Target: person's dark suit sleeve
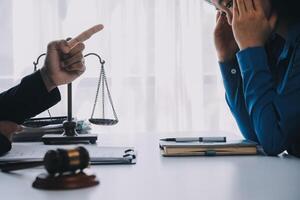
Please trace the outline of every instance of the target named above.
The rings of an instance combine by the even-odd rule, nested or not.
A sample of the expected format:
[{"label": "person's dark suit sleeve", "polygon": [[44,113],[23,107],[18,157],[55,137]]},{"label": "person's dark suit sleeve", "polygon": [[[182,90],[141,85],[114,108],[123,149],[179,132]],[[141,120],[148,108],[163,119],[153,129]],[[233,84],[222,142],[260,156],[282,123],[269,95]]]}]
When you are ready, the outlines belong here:
[{"label": "person's dark suit sleeve", "polygon": [[[50,92],[48,92],[44,83],[41,76],[40,71],[34,73],[23,78],[20,84],[0,94],[0,121],[10,121],[14,122],[18,124],[22,124],[25,120],[35,116],[40,113],[51,107],[60,101],[61,97],[58,88],[55,89]],[[0,145],[4,145],[7,141],[3,141],[6,137],[0,137]],[[0,146],[0,150],[4,151]]]}]

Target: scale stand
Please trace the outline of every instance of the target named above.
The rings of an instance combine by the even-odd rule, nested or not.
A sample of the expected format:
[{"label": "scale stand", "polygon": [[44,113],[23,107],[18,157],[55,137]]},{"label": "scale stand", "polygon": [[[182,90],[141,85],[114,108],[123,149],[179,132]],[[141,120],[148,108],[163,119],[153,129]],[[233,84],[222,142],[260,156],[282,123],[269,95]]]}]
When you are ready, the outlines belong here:
[{"label": "scale stand", "polygon": [[59,135],[51,134],[47,134],[42,137],[42,141],[46,144],[61,144],[88,143],[95,144],[97,140],[97,135],[93,134],[78,134],[76,131],[76,122],[72,120],[72,83],[69,83],[67,88],[68,98],[68,109],[67,122],[66,120],[63,124],[64,131],[63,134]]},{"label": "scale stand", "polygon": [[[92,56],[97,57],[100,65],[100,71],[98,83],[96,93],[94,104],[91,116],[89,122],[96,125],[100,125],[111,126],[117,124],[119,121],[115,110],[110,92],[108,85],[106,76],[104,68],[105,61],[101,59],[99,55],[95,53],[87,53],[84,57]],[[68,111],[67,120],[63,124],[64,131],[62,135],[47,134],[42,137],[42,141],[46,144],[58,144],[83,143],[81,142],[95,144],[97,140],[97,135],[93,134],[78,134],[76,131],[76,122],[72,120],[72,83],[69,83],[67,88],[68,96]],[[114,118],[105,118],[105,105],[104,98],[106,92],[113,112]],[[100,91],[102,95],[102,118],[95,118],[94,115],[98,98]],[[36,64],[34,62],[36,70]]]}]

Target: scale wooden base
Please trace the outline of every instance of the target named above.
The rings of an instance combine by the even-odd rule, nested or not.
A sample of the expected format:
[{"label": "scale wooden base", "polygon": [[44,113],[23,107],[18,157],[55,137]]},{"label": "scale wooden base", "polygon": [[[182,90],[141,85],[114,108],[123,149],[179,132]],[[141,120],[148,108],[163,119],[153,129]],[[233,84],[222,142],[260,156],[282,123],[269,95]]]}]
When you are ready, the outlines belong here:
[{"label": "scale wooden base", "polygon": [[67,136],[63,134],[61,135],[49,134],[42,136],[42,142],[47,145],[52,144],[73,144],[84,143],[88,143],[95,144],[97,140],[97,135],[93,134],[89,134],[81,135],[78,134],[74,136]]},{"label": "scale wooden base", "polygon": [[77,189],[95,186],[99,184],[99,182],[96,177],[95,175],[88,175],[83,172],[78,173],[63,175],[55,175],[57,176],[47,174],[45,173],[39,175],[35,180],[32,185],[32,187],[39,189],[50,190],[64,190]]},{"label": "scale wooden base", "polygon": [[67,116],[70,121],[66,121],[63,123],[64,133],[60,135],[52,134],[47,134],[42,137],[42,142],[43,140],[44,144],[72,144],[77,143],[75,144],[82,143],[88,143],[95,144],[97,140],[97,135],[93,134],[83,134],[81,135],[76,132],[76,122],[71,120],[72,118],[71,116]]}]

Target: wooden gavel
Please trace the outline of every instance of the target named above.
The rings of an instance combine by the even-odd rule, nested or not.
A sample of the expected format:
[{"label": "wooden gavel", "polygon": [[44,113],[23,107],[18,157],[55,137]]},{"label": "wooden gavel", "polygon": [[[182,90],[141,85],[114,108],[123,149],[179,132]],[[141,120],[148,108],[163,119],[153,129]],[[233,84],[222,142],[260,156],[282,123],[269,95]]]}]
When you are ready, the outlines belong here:
[{"label": "wooden gavel", "polygon": [[75,173],[78,169],[81,171],[89,166],[90,161],[90,157],[88,151],[83,147],[77,147],[77,148],[65,150],[65,149],[50,150],[46,152],[43,161],[25,161],[11,162],[0,164],[0,168],[3,172],[7,172],[12,171],[24,169],[40,166],[44,166],[49,174],[62,174],[67,172],[71,172]]}]

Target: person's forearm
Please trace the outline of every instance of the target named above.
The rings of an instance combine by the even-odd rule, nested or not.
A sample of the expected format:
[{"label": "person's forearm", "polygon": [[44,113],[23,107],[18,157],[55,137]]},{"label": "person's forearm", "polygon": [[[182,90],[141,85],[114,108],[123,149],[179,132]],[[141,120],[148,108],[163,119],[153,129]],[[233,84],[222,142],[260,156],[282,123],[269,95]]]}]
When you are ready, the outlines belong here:
[{"label": "person's forearm", "polygon": [[[281,95],[277,93],[275,84],[268,66],[267,57],[264,47],[257,47],[255,48],[249,48],[238,53],[237,55],[242,76],[246,107],[253,123],[255,131],[259,140],[267,154],[272,155],[276,155],[287,149],[289,136],[291,138],[292,131],[288,129],[287,124],[290,125],[295,122],[286,119],[286,115],[282,115],[281,110],[287,110],[283,112],[291,112],[290,108],[293,104],[294,100],[300,101],[295,97],[297,96],[292,97]],[[298,87],[299,92],[299,85],[294,87]]]},{"label": "person's forearm", "polygon": [[15,122],[19,124],[23,123],[23,121],[36,115],[51,107],[60,101],[60,94],[57,88],[48,93],[48,91],[41,77],[40,71],[35,72],[35,73],[23,78],[20,84],[12,88],[7,91],[0,94],[0,105],[1,111],[0,116],[0,120],[5,120]]},{"label": "person's forearm", "polygon": [[226,95],[225,94],[226,101],[237,123],[242,134],[245,138],[253,141],[258,142],[255,132],[254,132],[250,117],[248,112],[247,112],[242,85],[242,81],[240,72],[238,64],[236,59],[228,62],[219,63],[224,84]]},{"label": "person's forearm", "polygon": [[57,87],[50,78],[49,76],[49,72],[48,72],[46,67],[42,67],[40,71],[41,76],[46,88],[47,88],[47,91],[50,92]]}]

